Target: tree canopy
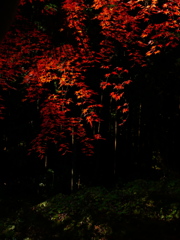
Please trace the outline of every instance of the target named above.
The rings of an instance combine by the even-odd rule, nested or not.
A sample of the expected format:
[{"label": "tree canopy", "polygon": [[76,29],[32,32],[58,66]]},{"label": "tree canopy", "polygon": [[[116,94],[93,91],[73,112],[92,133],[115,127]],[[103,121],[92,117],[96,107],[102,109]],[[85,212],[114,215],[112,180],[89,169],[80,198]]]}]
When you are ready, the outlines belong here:
[{"label": "tree canopy", "polygon": [[128,110],[128,103],[124,95],[125,87],[132,82],[137,72],[148,67],[155,55],[161,54],[172,47],[177,47],[179,43],[179,32],[180,10],[179,1],[139,1],[135,0],[125,1],[114,0],[74,1],[67,0],[60,3],[56,1],[21,1],[14,24],[1,45],[0,57],[1,71],[1,88],[5,90],[12,87],[14,81],[19,77],[26,90],[24,101],[36,101],[38,106],[41,119],[41,130],[33,142],[32,148],[42,157],[46,152],[49,142],[53,142],[62,153],[72,150],[73,139],[81,144],[83,153],[92,154],[93,150],[92,140],[105,138],[103,126],[108,119],[107,114],[115,114],[118,119],[118,125],[122,125],[126,119]]}]

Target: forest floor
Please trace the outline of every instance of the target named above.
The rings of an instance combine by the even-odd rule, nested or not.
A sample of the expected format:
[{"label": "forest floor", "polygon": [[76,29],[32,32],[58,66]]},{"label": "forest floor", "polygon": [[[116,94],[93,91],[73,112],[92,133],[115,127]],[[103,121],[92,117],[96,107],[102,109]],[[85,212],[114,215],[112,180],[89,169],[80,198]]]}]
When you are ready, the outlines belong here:
[{"label": "forest floor", "polygon": [[162,240],[180,240],[180,179],[165,181],[153,181],[137,180],[115,188],[110,190],[102,187],[83,188],[75,193],[69,195],[59,194],[44,200],[36,199],[29,196],[3,196],[0,200],[0,239],[3,240],[151,240]]}]

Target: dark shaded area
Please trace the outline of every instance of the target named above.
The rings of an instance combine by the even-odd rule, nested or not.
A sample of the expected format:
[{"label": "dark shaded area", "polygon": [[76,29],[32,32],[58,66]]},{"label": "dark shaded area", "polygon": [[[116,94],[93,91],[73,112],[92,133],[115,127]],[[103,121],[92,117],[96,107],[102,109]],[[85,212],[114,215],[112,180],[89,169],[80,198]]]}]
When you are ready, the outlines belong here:
[{"label": "dark shaded area", "polygon": [[151,181],[137,180],[121,186],[121,189],[119,188],[108,190],[102,187],[90,188],[86,188],[70,195],[59,194],[39,204],[31,199],[22,199],[12,198],[1,200],[1,204],[0,235],[1,239],[16,239],[18,240],[26,238],[33,240],[38,240],[42,239],[47,240],[66,239],[81,240],[90,239],[102,239],[113,240],[120,239],[124,240],[149,239],[167,239],[165,240],[179,239],[180,235],[179,226],[179,218],[180,210],[179,201],[180,197],[178,188],[180,182],[176,180],[156,182]]},{"label": "dark shaded area", "polygon": [[[99,128],[105,140],[94,141],[94,154],[91,158],[86,156],[81,153],[81,147],[78,142],[74,146],[73,153],[65,156],[61,156],[56,147],[49,143],[48,151],[45,159],[41,160],[34,154],[27,156],[28,150],[31,146],[31,142],[39,132],[40,126],[39,101],[33,103],[23,102],[26,92],[25,88],[21,84],[23,77],[20,75],[13,83],[13,87],[19,90],[10,89],[6,91],[1,90],[1,94],[5,101],[5,119],[1,120],[0,131],[1,132],[0,143],[1,166],[0,170],[1,174],[0,179],[2,185],[10,186],[11,185],[15,188],[31,189],[34,195],[39,192],[39,184],[42,185],[45,192],[70,192],[72,177],[72,166],[74,173],[73,177],[74,191],[84,185],[91,186],[95,186],[99,185],[109,187],[114,186],[120,182],[140,178],[156,180],[173,175],[178,176],[180,171],[179,158],[179,147],[180,141],[179,136],[180,104],[179,79],[180,73],[179,46],[171,50],[168,46],[161,54],[153,56],[148,59],[149,63],[147,67],[142,68],[138,66],[132,70],[133,83],[125,88],[125,96],[123,100],[129,104],[129,111],[127,120],[124,125],[117,127],[117,122],[125,117],[115,111],[116,103],[110,100],[108,91],[102,92],[97,84],[105,72],[99,70],[99,64],[86,72],[87,84],[100,95],[94,96],[99,103],[101,100],[105,107],[98,113],[105,120],[99,125],[95,126],[94,132]],[[57,30],[63,22],[64,11],[58,11],[55,15],[47,15],[41,12],[48,7],[56,8],[61,8],[55,0],[49,5],[42,5],[45,3],[34,3],[34,5],[28,4],[22,7],[25,15],[30,18],[37,28],[51,35],[53,42],[57,46],[72,40],[72,33],[67,31],[67,35]],[[92,13],[89,8],[85,10],[89,12],[89,18],[87,21],[87,31],[90,36],[94,49],[98,46],[102,36],[97,34],[100,30],[97,22],[90,22]],[[116,65],[118,61],[128,64],[125,56],[121,58],[123,50],[119,44],[115,43],[117,50],[117,55],[113,57],[112,63]],[[56,81],[53,81],[45,86],[53,93],[57,91]],[[53,29],[49,29],[54,19],[59,20],[58,24],[53,25]],[[92,135],[92,130],[87,125],[87,130],[90,136]],[[123,77],[128,79],[128,75],[123,75]],[[76,108],[71,112],[75,114]],[[58,36],[53,35],[58,32]],[[69,91],[70,96],[73,94]],[[60,17],[62,12],[62,20]]]},{"label": "dark shaded area", "polygon": [[[81,147],[78,142],[74,144],[72,153],[62,156],[55,145],[49,144],[47,153],[44,159],[39,159],[35,153],[27,155],[32,141],[38,134],[41,122],[38,101],[31,103],[22,101],[27,91],[21,85],[23,76],[19,76],[13,83],[13,88],[6,91],[0,90],[0,93],[5,101],[5,119],[0,121],[0,239],[17,240],[25,239],[34,240],[78,239],[137,240],[160,239],[167,240],[180,239],[179,225],[180,199],[179,187],[180,169],[180,136],[180,66],[179,47],[172,49],[167,47],[162,53],[148,59],[149,65],[143,68],[137,67],[132,70],[133,83],[126,87],[123,101],[129,103],[129,110],[127,120],[122,126],[117,127],[117,122],[125,117],[115,112],[115,102],[110,101],[108,92],[104,93],[102,102],[105,106],[100,113],[104,120],[100,125],[95,126],[95,130],[99,127],[105,140],[94,141],[94,155],[90,157],[82,154]],[[24,13],[35,25],[39,29],[51,36],[53,46],[60,46],[65,43],[77,44],[73,38],[73,30],[67,30],[63,24],[63,30],[59,31],[63,23],[64,11],[59,11],[55,16],[42,14],[41,10],[50,6],[43,3],[44,2],[24,5]],[[87,9],[90,17],[87,21],[87,32],[90,36],[92,49],[98,52],[102,36],[97,34],[101,29],[96,21],[91,23],[91,9]],[[102,96],[97,83],[104,73],[99,70],[99,65],[86,72],[87,84],[100,94],[95,97],[99,100]],[[128,64],[126,56],[120,57],[124,51],[116,42],[117,56],[113,56],[112,64],[116,65],[118,61]],[[166,21],[166,16],[155,14],[151,20],[157,24]],[[49,91],[55,93],[57,89],[56,82],[52,81],[47,87]],[[52,1],[53,7],[61,8],[56,1]],[[92,129],[86,128],[91,137]],[[46,200],[46,205],[37,205]],[[70,144],[73,139],[69,138]],[[78,115],[74,107],[74,112]]]},{"label": "dark shaded area", "polygon": [[1,42],[3,38],[10,27],[11,23],[12,24],[14,17],[16,13],[17,8],[19,1],[20,0],[6,0],[8,1],[4,1],[1,3],[0,14],[0,40]]}]

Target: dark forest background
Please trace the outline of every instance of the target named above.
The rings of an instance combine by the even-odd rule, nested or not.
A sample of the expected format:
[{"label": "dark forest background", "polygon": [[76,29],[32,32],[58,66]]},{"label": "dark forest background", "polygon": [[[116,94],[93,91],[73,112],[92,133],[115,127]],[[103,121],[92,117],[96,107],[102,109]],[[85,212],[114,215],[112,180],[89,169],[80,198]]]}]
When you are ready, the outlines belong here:
[{"label": "dark forest background", "polygon": [[[148,236],[159,239],[169,236],[165,239],[177,239],[173,236],[180,234],[178,230],[179,223],[180,177],[180,67],[179,46],[172,48],[167,48],[161,53],[151,57],[147,67],[137,67],[132,70],[133,82],[125,88],[125,101],[130,104],[126,122],[122,125],[118,126],[117,118],[125,118],[113,112],[113,105],[108,102],[104,116],[105,120],[102,124],[105,140],[94,141],[94,154],[90,156],[83,155],[78,145],[74,145],[73,152],[62,156],[54,145],[49,144],[47,153],[44,159],[39,159],[36,153],[28,154],[31,143],[39,131],[40,127],[40,116],[37,102],[23,102],[27,91],[22,83],[23,76],[19,75],[15,81],[11,83],[12,88],[5,90],[0,89],[0,93],[4,100],[4,119],[0,119],[0,198],[2,218],[0,222],[1,239],[8,240],[15,239],[19,240],[24,239],[92,239],[149,239]],[[45,3],[41,2],[23,6],[24,15],[30,19],[37,27],[52,36],[55,45],[69,41],[69,34],[65,35],[57,30],[61,25],[62,21],[57,21],[57,24],[52,24],[54,20],[59,19],[59,15],[43,15],[39,13]],[[167,215],[171,221],[167,223],[160,221],[165,220]],[[56,7],[56,0],[48,4]],[[65,218],[64,226],[59,222]],[[97,77],[98,73],[94,70],[93,75]],[[145,223],[145,231],[140,229]],[[57,225],[50,220],[57,221]],[[16,218],[13,213],[19,214]],[[47,227],[49,227],[49,232],[46,232]],[[122,231],[118,230],[121,225]],[[41,205],[43,201],[47,204]],[[133,227],[135,220],[137,224]]]},{"label": "dark forest background", "polygon": [[82,185],[95,186],[99,185],[106,186],[112,186],[117,184],[122,181],[127,181],[139,178],[156,180],[166,176],[179,176],[180,166],[179,162],[180,156],[179,147],[180,141],[179,137],[180,103],[179,86],[180,66],[178,48],[155,58],[150,67],[138,70],[133,83],[125,89],[125,96],[129,105],[129,110],[127,120],[123,126],[117,127],[116,117],[113,112],[109,112],[104,128],[106,139],[95,142],[95,148],[94,155],[90,157],[83,155],[77,148],[74,153],[61,156],[54,146],[49,146],[48,153],[44,160],[39,159],[35,154],[27,155],[32,140],[36,135],[39,129],[38,109],[36,103],[32,103],[22,102],[25,92],[24,88],[20,88],[17,82],[18,90],[11,89],[2,93],[5,100],[5,117],[1,122],[0,128],[1,132],[1,186],[5,183],[9,186],[22,185],[27,189],[27,185],[36,191],[39,183],[49,175],[53,175],[48,179],[44,180],[50,182],[57,191],[69,191],[71,187],[71,180],[72,158],[75,158],[74,165],[75,174],[74,178],[74,188],[77,188],[77,182]]}]

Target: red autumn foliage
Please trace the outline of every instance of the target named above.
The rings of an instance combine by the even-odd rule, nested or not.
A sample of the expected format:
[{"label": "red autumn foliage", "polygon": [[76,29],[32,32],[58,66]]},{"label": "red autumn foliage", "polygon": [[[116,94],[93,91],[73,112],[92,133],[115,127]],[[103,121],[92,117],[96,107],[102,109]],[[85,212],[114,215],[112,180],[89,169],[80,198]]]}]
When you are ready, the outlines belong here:
[{"label": "red autumn foliage", "polygon": [[[82,151],[88,154],[93,154],[93,146],[92,141],[96,139],[102,139],[103,134],[99,125],[103,118],[101,109],[106,108],[102,100],[103,95],[108,95],[116,106],[116,110],[125,115],[128,111],[128,105],[123,99],[125,87],[133,81],[131,74],[138,67],[142,68],[148,66],[148,59],[152,56],[161,53],[166,47],[176,47],[179,43],[180,5],[179,0],[169,0],[162,4],[155,0],[150,1],[136,0],[94,0],[90,5],[84,0],[66,0],[58,7],[64,14],[63,25],[58,31],[72,39],[63,44],[53,44],[53,37],[41,30],[23,14],[23,10],[28,1],[21,0],[19,11],[16,22],[5,38],[0,47],[1,89],[6,90],[20,75],[27,92],[25,101],[40,101],[41,131],[33,142],[33,148],[42,158],[46,152],[49,142],[54,143],[63,154],[71,150],[70,138],[75,138],[82,146]],[[40,13],[44,15],[56,15],[58,11],[53,5],[47,5],[52,1],[38,0],[29,0],[30,5],[36,2],[44,3]],[[119,120],[119,125],[123,124],[126,118]],[[90,128],[93,130],[90,135]]]}]

